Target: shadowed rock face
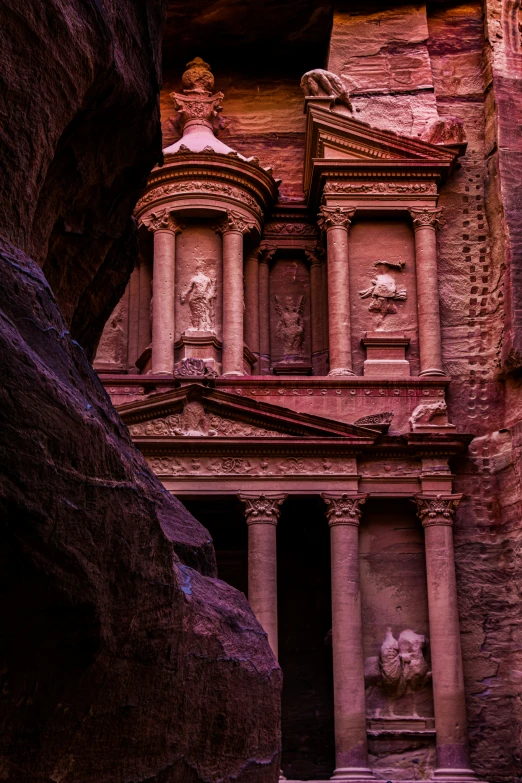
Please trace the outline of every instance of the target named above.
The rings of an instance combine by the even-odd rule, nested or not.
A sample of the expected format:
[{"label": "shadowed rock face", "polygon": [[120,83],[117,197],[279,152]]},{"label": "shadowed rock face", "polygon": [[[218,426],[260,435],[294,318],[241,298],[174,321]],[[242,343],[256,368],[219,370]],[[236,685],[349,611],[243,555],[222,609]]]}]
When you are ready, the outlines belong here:
[{"label": "shadowed rock face", "polygon": [[5,68],[0,146],[0,351],[3,359],[0,392],[0,493],[2,582],[0,655],[3,684],[0,777],[20,783],[85,782],[140,780],[187,783],[218,780],[263,783],[277,780],[279,765],[279,703],[281,676],[265,637],[243,595],[216,579],[214,551],[207,531],[159,484],[133,445],[75,337],[92,348],[109,311],[120,296],[134,262],[135,228],[130,216],[139,191],[161,148],[158,103],[158,55],[165,4],[50,2],[24,7],[8,2],[2,8],[0,30]]}]

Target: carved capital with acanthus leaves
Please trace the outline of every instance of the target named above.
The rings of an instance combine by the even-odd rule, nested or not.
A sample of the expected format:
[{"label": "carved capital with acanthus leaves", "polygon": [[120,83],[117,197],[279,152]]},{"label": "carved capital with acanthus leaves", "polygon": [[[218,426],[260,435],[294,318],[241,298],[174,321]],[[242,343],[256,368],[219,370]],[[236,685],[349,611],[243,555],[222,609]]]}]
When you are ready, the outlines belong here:
[{"label": "carved capital with acanthus leaves", "polygon": [[216,231],[222,235],[231,232],[246,234],[254,228],[254,223],[248,221],[244,216],[239,213],[231,211],[227,211],[225,219],[216,226]]},{"label": "carved capital with acanthus leaves", "polygon": [[338,207],[331,207],[321,206],[318,221],[319,227],[323,230],[340,227],[348,230],[356,210],[355,208]]},{"label": "carved capital with acanthus leaves", "polygon": [[366,501],[368,495],[350,495],[346,493],[340,494],[325,493],[321,495],[327,507],[326,513],[329,526],[346,525],[358,526],[359,524],[362,511],[362,506]]},{"label": "carved capital with acanthus leaves", "polygon": [[160,211],[152,213],[146,217],[142,218],[141,223],[146,226],[149,230],[154,232],[159,231],[169,231],[173,233],[178,233],[182,230],[183,226],[169,209],[166,208]]},{"label": "carved capital with acanthus leaves", "polygon": [[266,495],[262,494],[258,496],[240,495],[240,500],[245,504],[245,515],[247,525],[256,524],[268,524],[277,525],[278,520],[280,513],[280,507],[286,498],[286,494],[274,495]]},{"label": "carved capital with acanthus leaves", "polygon": [[412,219],[414,230],[425,228],[431,228],[435,230],[439,228],[443,225],[442,214],[442,209],[410,208],[409,212]]},{"label": "carved capital with acanthus leaves", "polygon": [[462,494],[446,495],[439,494],[435,496],[419,495],[415,495],[413,499],[417,507],[417,514],[421,520],[423,527],[436,526],[452,526],[457,508],[462,497]]}]

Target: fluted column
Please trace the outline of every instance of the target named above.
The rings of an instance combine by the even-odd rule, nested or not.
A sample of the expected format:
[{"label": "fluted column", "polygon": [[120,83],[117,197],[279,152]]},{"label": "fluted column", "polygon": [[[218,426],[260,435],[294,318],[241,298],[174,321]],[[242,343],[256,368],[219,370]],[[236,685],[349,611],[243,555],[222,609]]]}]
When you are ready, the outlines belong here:
[{"label": "fluted column", "polygon": [[259,295],[259,262],[260,250],[257,249],[248,255],[245,264],[245,329],[244,331],[245,341],[247,345],[257,358],[256,371],[258,375],[260,371],[259,367],[260,351],[260,318]]},{"label": "fluted column", "polygon": [[175,257],[176,235],[182,228],[168,208],[160,212],[153,213],[143,221],[154,234],[154,247],[152,293],[152,373],[160,375],[173,375],[174,369],[175,311]]},{"label": "fluted column", "polygon": [[444,375],[442,356],[439,302],[437,256],[437,244],[436,231],[441,222],[441,210],[417,209],[409,209],[412,219],[415,235],[416,277],[420,361],[420,375]]},{"label": "fluted column", "polygon": [[151,343],[151,272],[148,263],[141,257],[139,269],[139,333],[138,356],[140,356]]},{"label": "fluted column", "polygon": [[462,495],[418,495],[414,498],[425,532],[425,545],[433,690],[435,718],[437,757],[437,767],[434,777],[454,781],[475,778],[469,762],[466,711],[455,570],[452,525]]},{"label": "fluted column", "polygon": [[253,226],[249,223],[239,213],[227,212],[227,217],[219,227],[223,240],[223,335],[222,358],[222,376],[242,376],[244,372],[244,303],[243,280],[243,237]]},{"label": "fluted column", "polygon": [[327,244],[328,286],[329,346],[329,358],[330,368],[329,375],[353,375],[351,353],[350,294],[348,244],[348,230],[356,209],[322,207],[319,218],[320,226],[326,230]]},{"label": "fluted column", "polygon": [[374,777],[368,766],[367,727],[365,699],[363,643],[362,627],[358,531],[362,507],[367,495],[329,494],[322,495],[327,507],[327,517],[330,528],[331,548],[332,618],[333,668],[334,682],[334,712],[336,759],[336,768],[332,779],[343,781],[356,781]]},{"label": "fluted column", "polygon": [[259,261],[259,307],[260,329],[260,374],[269,374],[270,368],[270,296],[269,283],[270,261],[276,250],[265,250]]},{"label": "fluted column", "polygon": [[277,659],[278,653],[277,590],[277,565],[276,528],[280,512],[280,507],[286,497],[284,494],[264,494],[257,496],[239,495],[245,506],[245,515],[248,528],[248,598],[255,615],[266,633],[272,650]]}]

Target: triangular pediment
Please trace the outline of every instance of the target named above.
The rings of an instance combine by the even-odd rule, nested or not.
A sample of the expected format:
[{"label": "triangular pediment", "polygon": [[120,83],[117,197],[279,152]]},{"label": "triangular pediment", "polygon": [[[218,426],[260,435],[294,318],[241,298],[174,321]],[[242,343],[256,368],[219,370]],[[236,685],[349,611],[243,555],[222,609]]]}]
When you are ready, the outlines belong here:
[{"label": "triangular pediment", "polygon": [[454,166],[460,151],[455,147],[437,145],[400,135],[392,131],[377,129],[352,117],[348,117],[323,107],[310,105],[307,112],[306,145],[304,180],[305,191],[309,192],[316,171],[327,171],[329,163],[335,164],[338,172],[342,170],[343,163],[352,174],[359,171],[363,175],[381,167],[388,175],[401,169],[407,169],[410,174],[417,170],[427,177],[436,180],[447,178]]},{"label": "triangular pediment", "polygon": [[196,383],[150,398],[118,406],[118,410],[132,437],[138,441],[159,438],[199,438],[203,437],[215,439],[292,438],[340,438],[368,444],[374,441],[379,435],[378,431],[307,414],[302,414],[280,406],[239,397]]}]

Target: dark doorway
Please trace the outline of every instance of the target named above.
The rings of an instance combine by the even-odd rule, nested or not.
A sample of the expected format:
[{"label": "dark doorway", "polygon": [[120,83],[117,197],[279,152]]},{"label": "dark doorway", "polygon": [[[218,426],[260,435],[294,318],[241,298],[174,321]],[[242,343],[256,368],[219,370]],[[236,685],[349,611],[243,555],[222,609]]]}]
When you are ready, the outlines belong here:
[{"label": "dark doorway", "polygon": [[248,595],[248,529],[239,499],[234,496],[204,496],[200,497],[188,496],[180,499],[195,518],[209,530],[215,547],[219,578]]},{"label": "dark doorway", "polygon": [[279,618],[279,657],[284,677],[282,707],[282,730],[283,744],[282,769],[287,778],[301,780],[325,780],[330,778],[335,765],[333,711],[333,691],[331,629],[331,600],[329,530],[323,503],[319,497],[289,497],[283,504],[278,527],[278,596]]}]

